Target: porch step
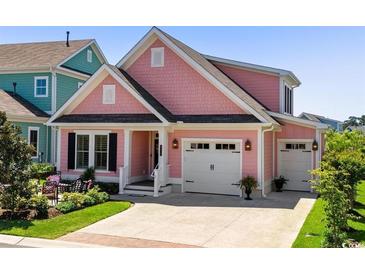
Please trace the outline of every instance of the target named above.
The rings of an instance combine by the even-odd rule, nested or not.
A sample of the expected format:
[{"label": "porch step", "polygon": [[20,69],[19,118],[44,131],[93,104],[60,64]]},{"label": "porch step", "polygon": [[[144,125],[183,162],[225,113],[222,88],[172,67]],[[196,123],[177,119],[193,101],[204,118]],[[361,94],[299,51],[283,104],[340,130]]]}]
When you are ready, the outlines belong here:
[{"label": "porch step", "polygon": [[[131,185],[127,185],[124,189],[124,193],[127,194],[132,195],[136,195],[153,196],[154,192],[153,187],[147,186],[141,186],[130,184]],[[165,195],[166,194],[171,193],[172,189],[172,186],[170,185],[166,185],[168,186],[164,186],[160,187],[159,194],[159,196]]]}]

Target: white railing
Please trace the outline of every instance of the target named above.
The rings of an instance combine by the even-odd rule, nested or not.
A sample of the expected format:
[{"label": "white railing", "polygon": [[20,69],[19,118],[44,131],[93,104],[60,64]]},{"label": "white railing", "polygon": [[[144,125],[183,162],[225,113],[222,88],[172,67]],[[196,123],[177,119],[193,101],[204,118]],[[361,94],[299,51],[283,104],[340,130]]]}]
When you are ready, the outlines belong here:
[{"label": "white railing", "polygon": [[127,166],[123,167],[124,166],[120,167],[119,168],[119,194],[123,194],[124,193],[124,189],[125,187],[128,183],[128,168]]},{"label": "white railing", "polygon": [[161,185],[160,180],[160,172],[159,165],[157,164],[153,171],[151,175],[152,178],[154,178],[154,193],[153,195],[154,197],[158,197],[159,190]]}]

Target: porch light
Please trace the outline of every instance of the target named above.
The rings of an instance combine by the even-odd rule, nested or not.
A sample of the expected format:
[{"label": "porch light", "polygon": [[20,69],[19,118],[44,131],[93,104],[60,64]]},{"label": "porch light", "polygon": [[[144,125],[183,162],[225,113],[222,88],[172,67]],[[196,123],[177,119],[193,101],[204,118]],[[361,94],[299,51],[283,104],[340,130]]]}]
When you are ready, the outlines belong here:
[{"label": "porch light", "polygon": [[179,146],[178,141],[176,138],[172,141],[172,148],[174,149],[178,149]]},{"label": "porch light", "polygon": [[245,151],[251,151],[252,147],[250,140],[247,140],[245,143]]},{"label": "porch light", "polygon": [[318,149],[318,144],[316,140],[314,140],[312,144],[312,149],[313,151],[317,151]]}]

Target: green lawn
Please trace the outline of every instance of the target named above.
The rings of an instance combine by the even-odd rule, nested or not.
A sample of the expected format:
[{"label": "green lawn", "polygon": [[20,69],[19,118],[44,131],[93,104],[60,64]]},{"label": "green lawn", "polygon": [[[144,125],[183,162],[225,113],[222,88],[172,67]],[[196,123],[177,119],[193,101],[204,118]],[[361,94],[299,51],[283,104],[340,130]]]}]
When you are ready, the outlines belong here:
[{"label": "green lawn", "polygon": [[6,234],[29,237],[37,237],[41,238],[54,239],[87,226],[98,221],[116,214],[129,208],[131,204],[127,202],[110,201],[105,203],[93,206],[63,215],[61,215],[51,219],[28,221],[24,220],[0,220],[0,234]]},{"label": "green lawn", "polygon": [[[307,217],[292,247],[297,248],[319,248],[322,240],[324,228],[325,228],[323,207],[324,203],[322,199],[318,198],[311,211]],[[358,186],[358,196],[356,200],[355,209],[357,213],[361,216],[361,219],[355,221],[351,220],[349,222],[350,227],[355,231],[349,233],[349,237],[361,242],[363,244],[365,244],[365,181],[361,181],[363,182]]]}]

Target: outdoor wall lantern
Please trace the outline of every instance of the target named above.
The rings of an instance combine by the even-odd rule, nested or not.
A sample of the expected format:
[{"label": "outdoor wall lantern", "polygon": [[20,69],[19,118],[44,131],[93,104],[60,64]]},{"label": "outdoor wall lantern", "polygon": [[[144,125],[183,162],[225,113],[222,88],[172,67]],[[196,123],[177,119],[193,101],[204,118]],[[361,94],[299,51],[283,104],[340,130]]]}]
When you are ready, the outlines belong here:
[{"label": "outdoor wall lantern", "polygon": [[317,151],[318,149],[318,144],[316,140],[314,140],[312,144],[312,149],[313,151]]},{"label": "outdoor wall lantern", "polygon": [[245,143],[245,151],[251,151],[252,147],[250,140],[247,140]]},{"label": "outdoor wall lantern", "polygon": [[172,148],[174,149],[178,149],[179,145],[178,140],[175,138],[172,142]]}]

